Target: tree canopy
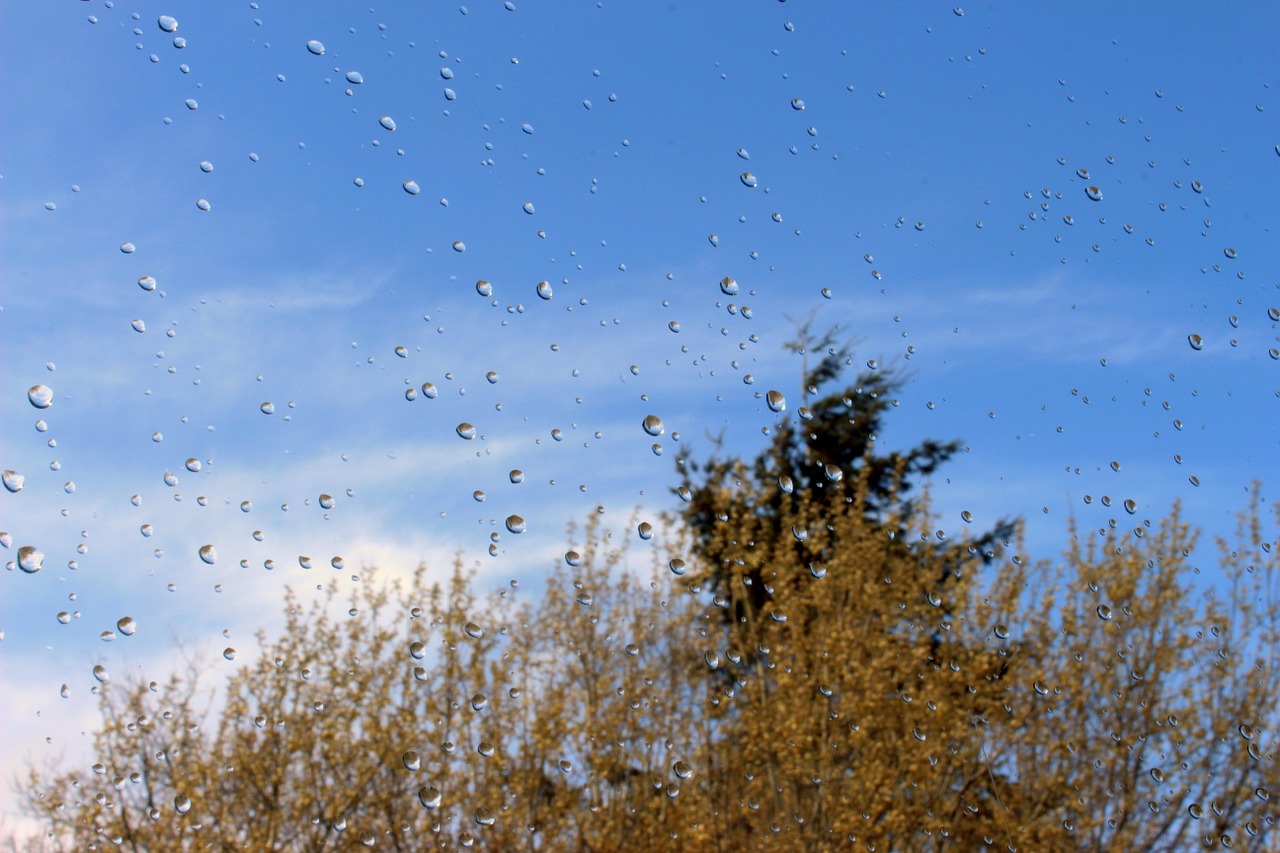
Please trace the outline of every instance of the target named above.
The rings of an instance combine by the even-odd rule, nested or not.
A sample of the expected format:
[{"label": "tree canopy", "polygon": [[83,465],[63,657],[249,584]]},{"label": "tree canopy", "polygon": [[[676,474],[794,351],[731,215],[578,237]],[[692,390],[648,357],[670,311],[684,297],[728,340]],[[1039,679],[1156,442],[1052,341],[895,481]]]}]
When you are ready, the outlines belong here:
[{"label": "tree canopy", "polygon": [[1235,542],[1221,542],[1210,595],[1195,566],[1197,533],[1175,505],[1167,518],[1125,531],[1115,521],[1095,532],[1070,526],[1057,561],[1029,556],[1014,523],[957,542],[941,535],[929,501],[928,476],[959,448],[956,442],[927,442],[904,452],[876,453],[895,379],[866,373],[852,387],[817,396],[840,377],[848,352],[824,339],[796,425],[784,420],[757,458],[684,461],[681,511],[648,565],[597,517],[570,532],[571,548],[538,595],[508,585],[485,595],[459,563],[447,579],[431,580],[425,567],[397,579],[367,572],[344,594],[336,581],[310,606],[291,592],[282,633],[261,636],[258,660],[235,671],[208,706],[197,667],[162,682],[103,685],[95,764],[87,768],[32,768],[22,784],[45,833],[31,848],[156,850],[511,849],[1112,850],[1275,846],[1277,770],[1273,749],[1280,681],[1280,566],[1273,528],[1280,511],[1253,489]]}]

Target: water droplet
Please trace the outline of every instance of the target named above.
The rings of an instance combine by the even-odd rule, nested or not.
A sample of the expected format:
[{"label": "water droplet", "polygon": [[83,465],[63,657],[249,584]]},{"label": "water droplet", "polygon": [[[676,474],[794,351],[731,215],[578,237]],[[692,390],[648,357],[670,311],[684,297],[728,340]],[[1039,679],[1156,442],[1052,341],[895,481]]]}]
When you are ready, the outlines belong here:
[{"label": "water droplet", "polygon": [[474,426],[467,422],[462,422],[457,425],[456,430],[457,434],[462,438],[468,440],[474,439],[476,435],[476,430]]},{"label": "water droplet", "polygon": [[442,792],[437,788],[433,786],[424,786],[418,790],[418,797],[423,806],[429,809],[436,809],[442,804]]},{"label": "water droplet", "polygon": [[582,566],[583,559],[580,553],[574,550],[571,550],[566,552],[564,559],[567,565],[574,568]]},{"label": "water droplet", "polygon": [[684,560],[677,558],[672,558],[669,562],[669,568],[672,573],[678,576],[684,575],[687,570],[687,565]]},{"label": "water droplet", "polygon": [[805,109],[805,103],[802,99],[798,98],[794,98],[791,102],[791,107],[795,110],[799,111]]},{"label": "water droplet", "polygon": [[808,568],[812,576],[817,579],[822,579],[826,577],[827,573],[827,568],[819,562],[810,562]]},{"label": "water droplet", "polygon": [[1098,617],[1104,620],[1110,620],[1112,617],[1112,611],[1110,607],[1104,604],[1100,604],[1096,609]]},{"label": "water droplet", "polygon": [[120,251],[125,254],[131,254],[136,251],[136,247],[133,243],[129,242],[125,242],[120,245]]},{"label": "water droplet", "polygon": [[735,279],[727,276],[720,281],[720,288],[723,294],[731,296],[736,295],[739,291],[739,286]]},{"label": "water droplet", "polygon": [[402,185],[405,192],[411,195],[418,195],[421,191],[419,185],[414,180],[405,180]]},{"label": "water droplet", "polygon": [[231,661],[235,660],[237,653],[235,649],[231,647],[228,647],[223,650],[222,655],[226,660]]},{"label": "water droplet", "polygon": [[198,109],[198,103],[195,99],[189,98],[184,101],[185,106],[189,109],[193,111]]},{"label": "water droplet", "polygon": [[268,402],[263,402],[260,406],[260,410],[265,414],[270,415],[275,412],[275,406],[272,402],[266,401]]},{"label": "water droplet", "polygon": [[135,634],[136,630],[136,623],[133,617],[127,616],[120,618],[117,622],[117,629],[119,633],[125,636],[131,636]]},{"label": "water droplet", "polygon": [[53,400],[53,390],[44,384],[37,384],[28,389],[28,399],[32,406],[38,409],[45,409],[51,407]]},{"label": "water droplet", "polygon": [[1188,342],[1192,349],[1196,351],[1202,351],[1204,344],[1202,337],[1198,334],[1193,333],[1188,335]]},{"label": "water droplet", "polygon": [[525,202],[522,206],[523,211],[527,214],[531,215],[536,212],[535,207],[532,202]]},{"label": "water droplet", "polygon": [[472,622],[468,621],[464,626],[464,630],[467,635],[473,638],[478,639],[483,637],[484,632],[479,626]]},{"label": "water droplet", "polygon": [[1229,248],[1224,248],[1223,252],[1225,257],[1233,260],[1237,258],[1237,251],[1233,248],[1227,247]]},{"label": "water droplet", "polygon": [[109,681],[110,677],[108,672],[104,666],[99,664],[92,667],[92,675],[99,683],[105,683]]},{"label": "water droplet", "polygon": [[398,345],[394,347],[394,353],[399,357],[403,358],[407,358],[408,352],[406,347],[402,345]]},{"label": "water droplet", "polygon": [[749,152],[744,148],[737,149],[737,153],[739,157],[745,160],[749,160],[750,158]]},{"label": "water droplet", "polygon": [[384,115],[379,118],[379,124],[385,129],[389,131],[395,131],[397,128],[396,122],[388,115]]},{"label": "water droplet", "polygon": [[335,505],[335,501],[333,497],[325,492],[319,495],[318,501],[321,507],[326,510],[331,510]]},{"label": "water droplet", "polygon": [[18,551],[17,560],[19,568],[24,572],[31,574],[35,573],[41,570],[45,556],[44,553],[34,546],[21,546]]},{"label": "water droplet", "polygon": [[708,240],[713,247],[718,247],[719,243],[718,235],[713,233],[708,236]]},{"label": "water droplet", "polygon": [[466,246],[464,242],[460,241],[455,241],[452,243],[452,247],[455,252],[461,253],[466,251]]},{"label": "water droplet", "polygon": [[1094,185],[1090,185],[1085,188],[1085,193],[1088,198],[1093,201],[1101,201],[1103,197],[1103,194],[1100,188]]},{"label": "water droplet", "polygon": [[662,420],[655,415],[650,414],[645,417],[642,425],[645,432],[649,435],[655,437],[661,436],[665,430]]},{"label": "water droplet", "polygon": [[199,548],[198,553],[201,560],[205,563],[211,565],[215,564],[217,560],[217,555],[215,547],[211,544],[205,544]]},{"label": "water droplet", "polygon": [[1136,501],[1132,499],[1126,499],[1123,503],[1124,509],[1131,515],[1136,513],[1137,507]]},{"label": "water droplet", "polygon": [[349,83],[356,85],[363,84],[364,78],[360,72],[352,70],[346,73],[345,78]]},{"label": "water droplet", "polygon": [[505,524],[506,528],[513,534],[520,534],[526,532],[526,522],[521,516],[513,514],[507,517]]},{"label": "water droplet", "polygon": [[1007,626],[1003,624],[996,624],[993,629],[994,635],[999,639],[1004,640],[1009,638],[1010,632]]},{"label": "water droplet", "polygon": [[144,321],[140,319],[133,319],[130,324],[134,331],[140,333],[144,333],[146,329]]},{"label": "water droplet", "polygon": [[0,477],[4,486],[9,492],[14,493],[20,492],[23,488],[25,483],[25,476],[7,468]]},{"label": "water droplet", "polygon": [[436,386],[433,383],[427,382],[422,385],[422,393],[426,398],[431,399],[438,397],[439,392]]},{"label": "water droplet", "polygon": [[643,540],[651,540],[653,536],[653,528],[651,523],[647,522],[640,522],[638,526],[638,535]]},{"label": "water droplet", "polygon": [[476,292],[483,297],[488,297],[492,295],[493,291],[491,283],[485,280],[478,280],[476,283]]},{"label": "water droplet", "polygon": [[138,283],[139,287],[145,291],[151,292],[156,290],[157,282],[152,276],[147,275],[139,278]]},{"label": "water droplet", "polygon": [[552,298],[553,292],[551,285],[546,281],[540,281],[536,287],[536,292],[539,297],[544,300],[549,300]]},{"label": "water droplet", "polygon": [[766,395],[766,402],[769,409],[776,413],[780,413],[785,410],[786,406],[785,396],[780,392],[775,390],[769,390]]},{"label": "water droplet", "polygon": [[512,469],[509,473],[509,479],[511,483],[516,484],[524,482],[525,476],[523,471],[519,469]]},{"label": "water droplet", "polygon": [[484,694],[478,693],[471,698],[470,703],[471,707],[476,711],[480,711],[484,709],[488,706],[488,699]]},{"label": "water droplet", "polygon": [[179,814],[186,814],[192,807],[192,802],[190,798],[184,795],[179,795],[175,797],[174,803],[175,809]]},{"label": "water droplet", "polygon": [[412,771],[416,771],[420,769],[421,765],[421,760],[419,754],[415,751],[406,751],[402,757],[402,761],[406,769]]},{"label": "water droplet", "polygon": [[319,41],[314,39],[307,41],[306,46],[307,50],[314,55],[321,56],[325,54],[325,46]]},{"label": "water droplet", "polygon": [[687,763],[683,761],[676,761],[671,768],[674,775],[681,779],[687,779],[692,775],[693,771],[691,766]]},{"label": "water droplet", "polygon": [[758,182],[756,176],[749,172],[744,172],[740,175],[740,179],[744,186],[751,188],[755,188]]},{"label": "water droplet", "polygon": [[176,19],[171,16],[165,15],[160,15],[157,21],[158,26],[163,32],[170,33],[176,32],[178,28],[178,23]]}]

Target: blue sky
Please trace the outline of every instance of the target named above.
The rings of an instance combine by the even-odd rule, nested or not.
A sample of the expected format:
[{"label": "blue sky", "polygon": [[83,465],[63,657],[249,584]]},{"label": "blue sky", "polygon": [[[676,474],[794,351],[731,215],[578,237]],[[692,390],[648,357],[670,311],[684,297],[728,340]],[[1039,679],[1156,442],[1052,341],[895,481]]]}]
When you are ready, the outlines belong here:
[{"label": "blue sky", "polygon": [[[21,493],[0,493],[0,530],[47,555],[40,573],[6,572],[0,604],[0,692],[6,694],[4,764],[80,753],[93,715],[92,664],[159,677],[173,664],[175,642],[215,654],[229,644],[252,656],[252,630],[275,619],[283,586],[327,581],[330,558],[404,571],[424,559],[444,572],[456,552],[494,583],[538,574],[566,549],[564,527],[601,507],[617,529],[668,509],[680,439],[705,452],[710,433],[749,453],[776,420],[761,397],[776,388],[798,405],[799,361],[781,348],[808,315],[857,339],[857,359],[905,369],[908,380],[882,438],[890,448],[934,436],[967,442],[934,488],[943,526],[960,534],[962,508],[984,523],[1023,513],[1038,553],[1051,555],[1073,511],[1088,527],[1161,518],[1176,498],[1208,532],[1226,532],[1250,482],[1278,469],[1280,338],[1267,310],[1280,307],[1277,10],[1263,3],[1151,11],[1103,4],[937,4],[530,2],[346,4],[57,1],[10,8],[0,47],[16,73],[0,95],[0,365],[0,464],[26,476]],[[661,457],[639,425],[648,413],[664,419]],[[51,386],[55,403],[41,412],[26,401],[32,385]],[[98,640],[126,614],[138,619],[135,636]],[[526,518],[527,533],[505,531],[510,514]],[[198,560],[202,544],[216,545],[217,564]],[[404,399],[430,381],[439,397]],[[723,276],[740,282],[736,297],[720,293]],[[480,434],[467,442],[454,429],[465,420]]]}]

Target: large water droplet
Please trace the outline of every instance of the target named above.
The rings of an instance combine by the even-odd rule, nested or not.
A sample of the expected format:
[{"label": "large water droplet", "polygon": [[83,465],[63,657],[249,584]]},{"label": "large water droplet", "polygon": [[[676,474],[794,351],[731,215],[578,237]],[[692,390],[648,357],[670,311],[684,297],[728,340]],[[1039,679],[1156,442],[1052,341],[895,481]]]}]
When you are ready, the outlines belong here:
[{"label": "large water droplet", "polygon": [[780,392],[775,390],[769,390],[766,395],[766,402],[770,410],[778,414],[786,409],[786,403],[784,395]]},{"label": "large water droplet", "polygon": [[687,565],[685,561],[679,558],[672,558],[669,562],[669,568],[672,573],[678,576],[684,575],[687,570]]},{"label": "large water droplet", "polygon": [[751,188],[755,188],[758,183],[756,176],[749,172],[744,172],[740,175],[740,179],[744,186]]},{"label": "large water droplet", "polygon": [[119,619],[117,623],[117,628],[121,635],[130,636],[135,635],[136,629],[136,623],[134,617],[126,616]]},{"label": "large water droplet", "polygon": [[734,278],[726,276],[720,281],[720,288],[723,293],[730,296],[736,295],[739,291],[739,286]]},{"label": "large water droplet", "polygon": [[1096,201],[1101,201],[1103,197],[1103,193],[1099,187],[1092,185],[1085,187],[1086,196],[1091,200]]},{"label": "large water droplet", "polygon": [[211,544],[205,544],[199,548],[198,553],[201,560],[205,563],[211,565],[215,564],[217,560],[217,555],[215,547]]},{"label": "large water droplet", "polygon": [[554,294],[551,285],[546,281],[541,281],[537,284],[536,289],[537,295],[544,300],[550,300]]},{"label": "large water droplet", "polygon": [[325,46],[319,41],[314,39],[307,41],[306,46],[307,50],[314,55],[321,56],[325,54]]},{"label": "large water droplet", "polygon": [[476,434],[476,430],[474,426],[467,422],[462,422],[457,425],[456,430],[457,434],[464,439],[471,440],[475,438]]},{"label": "large water droplet", "polygon": [[0,477],[4,486],[9,492],[14,493],[20,492],[23,488],[25,484],[25,476],[7,468]]},{"label": "large water droplet", "polygon": [[261,403],[260,410],[265,414],[270,415],[275,412],[275,407],[274,403],[269,401]]},{"label": "large water droplet", "polygon": [[484,297],[492,296],[493,290],[491,283],[485,280],[478,280],[476,283],[476,290],[478,294]]},{"label": "large water droplet", "polygon": [[441,805],[442,799],[442,792],[437,788],[433,786],[425,786],[419,789],[418,797],[423,806],[429,809],[436,809]]},{"label": "large water droplet", "polygon": [[514,534],[520,534],[526,532],[526,522],[521,516],[513,514],[507,517],[505,524],[507,529]]},{"label": "large water droplet", "polygon": [[411,195],[418,195],[421,191],[419,185],[414,180],[405,180],[402,185],[404,190]]},{"label": "large water droplet", "polygon": [[385,129],[389,131],[395,131],[397,127],[396,122],[388,115],[384,115],[379,118],[379,124]]},{"label": "large water droplet", "polygon": [[352,70],[347,72],[345,76],[346,82],[356,85],[363,84],[364,78],[360,72]]},{"label": "large water droplet", "polygon": [[172,33],[178,31],[178,23],[176,19],[171,16],[165,15],[160,15],[157,21],[158,26],[163,32]]},{"label": "large water droplet", "polygon": [[141,289],[150,292],[156,290],[157,284],[156,279],[148,275],[138,278],[138,284]]},{"label": "large water droplet", "polygon": [[192,802],[190,798],[184,795],[179,795],[175,797],[174,803],[175,809],[179,814],[185,814],[191,810]]},{"label": "large water droplet", "polygon": [[44,384],[37,384],[28,389],[28,399],[32,406],[39,409],[45,409],[50,407],[53,401],[53,390]]},{"label": "large water droplet", "polygon": [[1202,351],[1204,344],[1202,337],[1198,334],[1193,333],[1188,335],[1188,342],[1192,349],[1196,351]]},{"label": "large water droplet", "polygon": [[45,556],[39,549],[34,546],[21,546],[18,551],[18,565],[21,570],[29,574],[37,572],[43,567],[43,563]]},{"label": "large water droplet", "polygon": [[645,417],[642,425],[645,432],[649,435],[655,437],[661,436],[665,430],[664,424],[660,418],[655,415],[650,414]]}]

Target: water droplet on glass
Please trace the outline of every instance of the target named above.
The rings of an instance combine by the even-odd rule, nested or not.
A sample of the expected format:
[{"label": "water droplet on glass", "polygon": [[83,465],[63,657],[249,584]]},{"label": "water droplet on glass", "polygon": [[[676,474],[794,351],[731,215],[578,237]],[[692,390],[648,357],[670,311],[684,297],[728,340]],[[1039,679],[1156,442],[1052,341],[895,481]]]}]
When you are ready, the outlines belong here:
[{"label": "water droplet on glass", "polygon": [[429,399],[437,398],[439,393],[437,387],[432,383],[428,382],[423,384],[422,391],[425,397]]},{"label": "water droplet on glass", "polygon": [[467,422],[462,422],[457,425],[456,430],[457,434],[462,438],[468,440],[473,440],[476,434],[476,430],[474,426]]},{"label": "water droplet on glass", "polygon": [[133,319],[130,324],[134,331],[140,333],[144,333],[146,329],[144,321],[140,319]]},{"label": "water droplet on glass", "polygon": [[805,109],[805,103],[802,99],[798,98],[794,98],[791,102],[791,107],[795,110],[799,111]]},{"label": "water droplet on glass", "polygon": [[546,281],[541,281],[537,284],[536,289],[537,295],[544,300],[551,300],[553,293],[551,285]]},{"label": "water droplet on glass", "polygon": [[1090,200],[1097,201],[1101,201],[1103,197],[1103,194],[1100,188],[1094,185],[1090,185],[1085,188],[1085,194]]},{"label": "water droplet on glass", "polygon": [[826,577],[827,573],[827,568],[820,563],[816,562],[810,562],[808,566],[811,575],[817,579],[822,579]]},{"label": "water droplet on glass", "polygon": [[23,488],[25,483],[25,476],[10,469],[5,469],[0,477],[4,486],[9,492],[14,493],[20,492]]},{"label": "water droplet on glass", "polygon": [[1196,351],[1202,351],[1204,344],[1202,337],[1198,334],[1193,333],[1188,335],[1188,342],[1192,349]]},{"label": "water droplet on glass", "polygon": [[650,414],[645,417],[642,425],[645,432],[649,435],[655,437],[661,436],[665,430],[663,423],[660,418],[655,415]]},{"label": "water droplet on glass", "polygon": [[314,39],[307,41],[306,46],[307,50],[314,55],[321,56],[325,54],[325,46],[319,41]]},{"label": "water droplet on glass", "polygon": [[455,252],[462,253],[466,251],[466,246],[464,242],[460,241],[455,241],[452,243],[452,247]]},{"label": "water droplet on glass", "polygon": [[684,560],[677,558],[672,558],[669,562],[669,568],[672,573],[678,576],[685,574],[687,570],[687,565]]},{"label": "water droplet on glass", "polygon": [[673,774],[682,779],[686,779],[690,777],[693,771],[690,765],[683,761],[676,761],[672,767]]},{"label": "water droplet on glass", "polygon": [[237,653],[235,649],[231,647],[228,647],[223,650],[222,655],[226,660],[231,661],[235,660]]},{"label": "water droplet on glass", "polygon": [[582,566],[582,557],[580,553],[574,550],[571,550],[566,552],[564,559],[567,565],[574,568]]},{"label": "water droplet on glass", "polygon": [[740,175],[740,179],[744,186],[751,188],[755,188],[758,182],[756,176],[749,172],[744,172]]},{"label": "water droplet on glass", "polygon": [[331,495],[324,493],[319,495],[318,501],[321,507],[326,510],[329,510],[333,508],[335,504],[335,500]]},{"label": "water droplet on glass", "polygon": [[34,546],[21,546],[18,551],[17,560],[19,568],[24,572],[31,574],[36,573],[42,569],[45,556],[44,553]]},{"label": "water droplet on glass", "polygon": [[766,395],[766,402],[770,410],[778,414],[786,409],[786,403],[784,395],[780,392],[775,390],[769,390]]},{"label": "water droplet on glass", "polygon": [[419,185],[414,180],[405,180],[402,185],[405,192],[411,195],[418,195],[421,191]]},{"label": "water droplet on glass", "polygon": [[38,409],[45,409],[50,407],[53,401],[53,390],[44,384],[38,384],[28,389],[28,399],[32,406]]},{"label": "water droplet on glass", "polygon": [[997,638],[1002,640],[1007,639],[1010,635],[1008,627],[1002,624],[996,624],[993,629],[993,633]]},{"label": "water droplet on glass", "polygon": [[107,683],[110,679],[109,674],[104,666],[99,664],[92,667],[92,675],[99,683]]},{"label": "water droplet on glass", "polygon": [[653,528],[651,523],[647,522],[641,522],[638,526],[638,535],[643,540],[648,540],[652,539],[653,533]]},{"label": "water droplet on glass", "polygon": [[478,693],[471,698],[470,703],[471,707],[476,711],[480,711],[484,709],[488,706],[488,699],[484,694]]},{"label": "water droplet on glass", "polygon": [[506,528],[513,534],[520,534],[525,532],[526,528],[526,522],[521,516],[513,514],[507,517],[505,524]]},{"label": "water droplet on glass", "polygon": [[720,281],[720,288],[723,294],[731,296],[736,295],[739,291],[739,286],[735,279],[727,276]]},{"label": "water droplet on glass", "polygon": [[516,484],[524,482],[525,476],[523,471],[519,469],[512,469],[509,473],[509,479],[511,483]]},{"label": "water droplet on glass", "polygon": [[350,83],[356,85],[363,84],[364,79],[361,73],[355,70],[346,72],[345,79]]},{"label": "water droplet on glass", "polygon": [[403,358],[407,358],[408,352],[406,347],[402,345],[398,345],[394,347],[394,353],[399,357]]},{"label": "water droplet on glass", "polygon": [[198,103],[195,99],[189,98],[184,101],[185,106],[189,109],[193,111],[198,109]]},{"label": "water droplet on glass", "polygon": [[198,553],[201,560],[205,563],[211,565],[215,564],[217,560],[217,555],[216,550],[212,544],[205,544],[199,548]]},{"label": "water droplet on glass", "polygon": [[1225,257],[1233,260],[1237,258],[1237,251],[1233,248],[1227,247],[1229,248],[1224,248],[1223,252]]},{"label": "water droplet on glass", "polygon": [[424,786],[418,790],[418,797],[423,806],[429,809],[436,809],[441,805],[442,799],[442,792],[437,788],[433,786]]},{"label": "water droplet on glass", "polygon": [[138,283],[139,287],[145,291],[151,292],[156,290],[157,282],[152,276],[147,275],[139,278]]},{"label": "water droplet on glass", "polygon": [[265,414],[270,415],[275,412],[275,406],[272,402],[266,401],[268,402],[263,402],[260,406],[260,410]]},{"label": "water droplet on glass", "polygon": [[472,622],[468,621],[464,626],[464,631],[469,636],[476,639],[483,637],[484,632],[479,626]]},{"label": "water droplet on glass", "polygon": [[478,280],[476,283],[476,290],[478,294],[484,297],[492,296],[493,290],[491,283],[485,280]]},{"label": "water droplet on glass", "polygon": [[178,28],[178,23],[175,18],[167,15],[160,15],[157,21],[158,26],[163,32],[170,33],[176,32]]},{"label": "water droplet on glass", "polygon": [[1137,507],[1136,501],[1132,499],[1126,499],[1123,503],[1124,509],[1131,515],[1136,513]]},{"label": "water droplet on glass", "polygon": [[524,202],[522,206],[523,211],[527,214],[533,215],[536,212],[535,207],[532,202]]},{"label": "water droplet on glass", "polygon": [[1100,604],[1096,609],[1098,617],[1104,620],[1110,620],[1112,617],[1112,611],[1110,607],[1104,604]]},{"label": "water droplet on glass", "polygon": [[384,115],[379,118],[379,124],[385,129],[389,131],[395,131],[397,127],[396,122],[388,115]]}]

